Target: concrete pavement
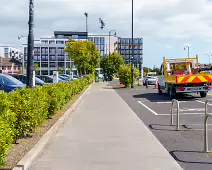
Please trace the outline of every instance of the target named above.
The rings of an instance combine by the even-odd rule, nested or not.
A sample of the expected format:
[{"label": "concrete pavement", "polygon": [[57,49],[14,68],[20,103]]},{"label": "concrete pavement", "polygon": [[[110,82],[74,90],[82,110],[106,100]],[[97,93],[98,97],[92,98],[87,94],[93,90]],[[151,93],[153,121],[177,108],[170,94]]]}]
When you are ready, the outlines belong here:
[{"label": "concrete pavement", "polygon": [[105,83],[100,82],[94,84],[74,111],[54,137],[53,137],[48,145],[37,159],[31,166],[30,170],[111,170],[178,170],[182,169],[176,161],[172,158],[168,152],[144,124],[118,94]]}]

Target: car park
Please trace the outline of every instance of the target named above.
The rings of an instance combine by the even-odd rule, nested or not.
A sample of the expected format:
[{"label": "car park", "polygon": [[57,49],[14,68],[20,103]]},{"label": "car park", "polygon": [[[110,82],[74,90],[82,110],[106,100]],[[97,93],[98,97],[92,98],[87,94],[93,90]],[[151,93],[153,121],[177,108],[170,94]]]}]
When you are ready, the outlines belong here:
[{"label": "car park", "polygon": [[[51,84],[55,81],[52,80],[54,80],[52,76],[44,75],[37,75],[36,77],[40,79],[46,83]],[[60,82],[64,82],[64,80],[62,80],[62,79],[58,77],[58,81]]]}]

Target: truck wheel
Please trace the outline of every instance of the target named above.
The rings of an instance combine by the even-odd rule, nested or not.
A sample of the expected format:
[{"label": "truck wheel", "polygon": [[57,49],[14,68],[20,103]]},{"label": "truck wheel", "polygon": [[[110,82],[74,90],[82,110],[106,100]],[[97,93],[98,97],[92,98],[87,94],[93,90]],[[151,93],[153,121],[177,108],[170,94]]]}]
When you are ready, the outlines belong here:
[{"label": "truck wheel", "polygon": [[158,94],[161,95],[162,94],[162,90],[160,89],[160,85],[158,83]]},{"label": "truck wheel", "polygon": [[200,92],[201,99],[202,98],[203,98],[207,96],[207,93],[205,92]]}]

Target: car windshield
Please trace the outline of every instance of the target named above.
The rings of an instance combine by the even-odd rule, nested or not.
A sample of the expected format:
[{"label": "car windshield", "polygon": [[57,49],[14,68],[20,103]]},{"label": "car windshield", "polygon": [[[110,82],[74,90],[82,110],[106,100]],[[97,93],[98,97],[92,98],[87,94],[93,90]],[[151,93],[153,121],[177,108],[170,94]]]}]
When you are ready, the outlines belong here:
[{"label": "car windshield", "polygon": [[36,82],[38,83],[45,84],[45,82],[40,79],[36,77]]},{"label": "car windshield", "polygon": [[22,85],[24,84],[15,78],[11,76],[7,75],[0,75],[0,83],[2,83],[4,85]]}]

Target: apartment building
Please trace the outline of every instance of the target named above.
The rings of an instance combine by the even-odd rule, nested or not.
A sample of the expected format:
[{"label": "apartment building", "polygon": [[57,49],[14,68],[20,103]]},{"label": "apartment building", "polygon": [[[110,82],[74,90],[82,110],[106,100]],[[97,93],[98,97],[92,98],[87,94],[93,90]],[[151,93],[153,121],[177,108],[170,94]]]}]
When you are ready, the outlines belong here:
[{"label": "apartment building", "polygon": [[0,57],[5,58],[13,58],[19,61],[22,61],[23,55],[22,51],[20,50],[22,49],[18,49],[14,47],[5,45],[6,46],[0,46]]},{"label": "apartment building", "polygon": [[[64,49],[66,44],[67,43],[69,38],[71,38],[75,40],[87,40],[87,36],[87,32],[73,32],[59,31],[55,31],[53,37],[51,38],[42,38],[39,40],[35,41],[34,48],[34,63],[39,65],[40,70],[39,74],[42,75],[52,75],[54,70],[55,71],[59,69],[58,68],[62,69],[65,74],[68,69],[72,69],[76,75],[77,71],[77,70],[72,59],[71,61]],[[95,43],[98,50],[99,50],[101,57],[103,57],[109,53],[109,35],[90,35],[89,34],[88,39],[89,40]],[[111,36],[110,37],[110,47],[111,45],[110,51],[114,53],[114,43],[117,43],[118,39],[117,37]],[[23,45],[24,51],[24,64],[26,67],[27,59],[27,44]],[[98,71],[100,71],[100,68],[97,68]]]}]

